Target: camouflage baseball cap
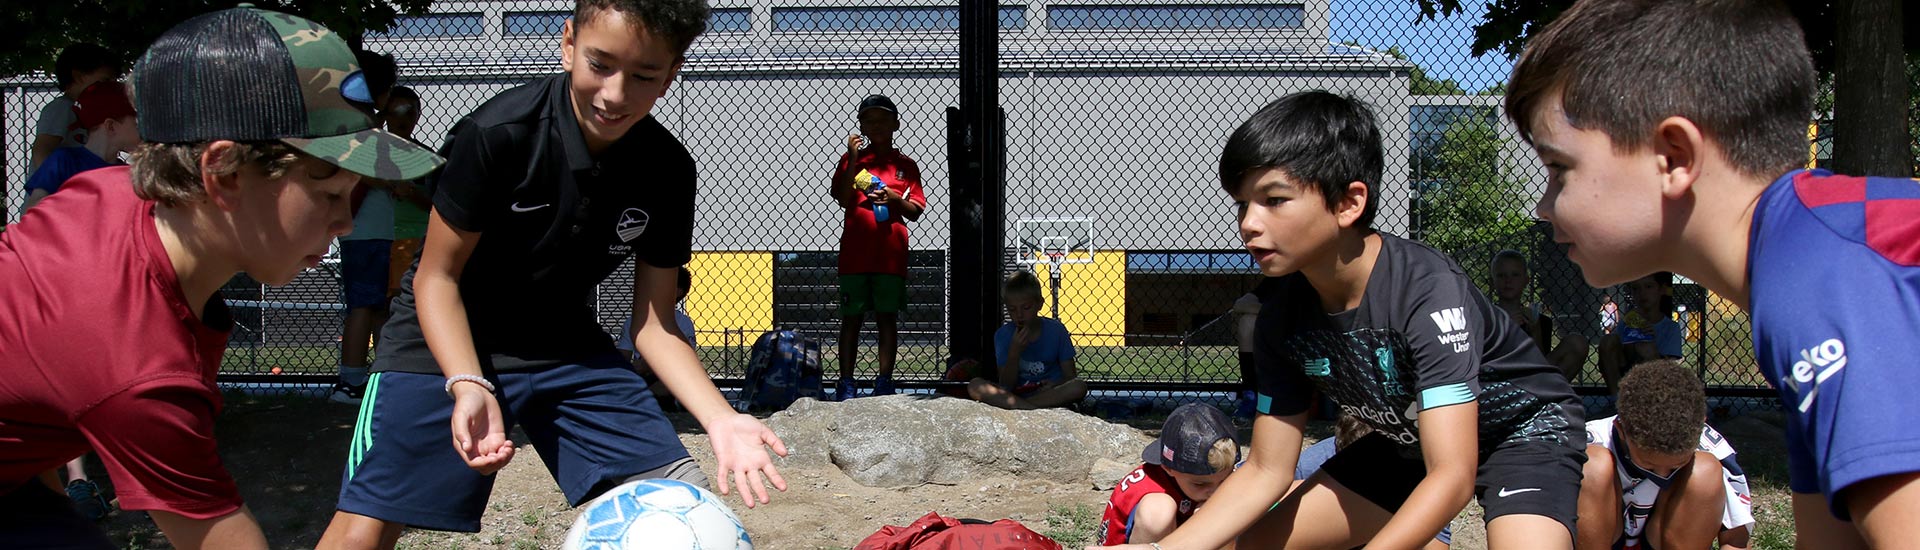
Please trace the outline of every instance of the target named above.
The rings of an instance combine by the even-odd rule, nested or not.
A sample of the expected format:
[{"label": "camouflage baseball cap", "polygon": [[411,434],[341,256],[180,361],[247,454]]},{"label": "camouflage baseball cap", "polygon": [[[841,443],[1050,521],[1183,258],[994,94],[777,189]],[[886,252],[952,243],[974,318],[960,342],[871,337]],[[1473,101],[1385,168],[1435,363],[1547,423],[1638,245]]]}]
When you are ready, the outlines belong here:
[{"label": "camouflage baseball cap", "polygon": [[445,161],[424,147],[377,128],[372,113],[373,99],[351,49],[338,35],[311,20],[245,5],[197,16],[171,28],[157,39],[136,65],[131,78],[141,137],[152,143],[189,143],[216,140],[255,141],[279,140],[306,153],[364,176],[388,180],[409,180],[428,174]]}]

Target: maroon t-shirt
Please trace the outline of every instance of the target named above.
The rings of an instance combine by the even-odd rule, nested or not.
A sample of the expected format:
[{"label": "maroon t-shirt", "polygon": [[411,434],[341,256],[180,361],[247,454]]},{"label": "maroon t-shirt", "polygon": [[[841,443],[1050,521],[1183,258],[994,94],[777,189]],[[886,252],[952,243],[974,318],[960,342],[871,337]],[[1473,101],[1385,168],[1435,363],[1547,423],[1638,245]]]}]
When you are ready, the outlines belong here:
[{"label": "maroon t-shirt", "polygon": [[80,173],[0,235],[0,350],[0,495],[92,449],[108,469],[123,510],[164,510],[199,520],[237,511],[242,499],[216,452],[212,422],[222,403],[214,381],[232,324],[225,305],[216,297],[205,304],[206,323],[192,315],[153,221],[154,204],[134,196],[126,166]]},{"label": "maroon t-shirt", "polygon": [[[887,221],[877,221],[871,200],[861,191],[857,205],[846,209],[840,248],[838,274],[890,274],[904,277],[907,273],[908,229],[899,206],[891,207]],[[923,209],[927,203],[921,184],[921,177],[916,163],[895,148],[882,151],[864,150],[852,158],[845,154],[839,161],[838,166],[852,166],[848,169],[856,175],[856,190],[872,183],[858,181],[863,174],[878,178],[881,183]]]}]

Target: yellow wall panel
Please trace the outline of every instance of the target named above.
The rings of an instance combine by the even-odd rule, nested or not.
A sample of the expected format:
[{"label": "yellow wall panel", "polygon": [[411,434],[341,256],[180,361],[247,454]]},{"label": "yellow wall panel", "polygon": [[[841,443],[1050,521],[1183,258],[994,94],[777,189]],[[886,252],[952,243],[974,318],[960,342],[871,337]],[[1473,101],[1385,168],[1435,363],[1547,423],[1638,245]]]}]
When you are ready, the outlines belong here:
[{"label": "yellow wall panel", "polygon": [[702,345],[722,345],[718,334],[707,335],[708,331],[742,329],[755,336],[772,328],[773,270],[772,254],[767,252],[694,252],[688,266],[692,274],[692,286],[686,305],[688,315],[694,320]]},{"label": "yellow wall panel", "polygon": [[[1060,321],[1075,335],[1073,341],[1076,346],[1120,346],[1125,344],[1124,334],[1126,322],[1126,252],[1117,250],[1096,251],[1092,264],[1065,264],[1061,267],[1062,279],[1059,302]],[[1044,295],[1048,297],[1049,304],[1042,308],[1042,315],[1050,315],[1053,308],[1048,265],[1038,264],[1033,267],[1042,284]]]}]

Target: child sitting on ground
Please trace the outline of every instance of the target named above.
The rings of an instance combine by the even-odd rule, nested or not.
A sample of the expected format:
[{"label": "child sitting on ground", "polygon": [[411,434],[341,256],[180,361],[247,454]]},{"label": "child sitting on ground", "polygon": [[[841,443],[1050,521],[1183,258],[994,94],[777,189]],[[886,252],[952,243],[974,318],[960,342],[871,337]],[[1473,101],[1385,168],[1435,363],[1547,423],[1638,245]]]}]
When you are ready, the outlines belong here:
[{"label": "child sitting on ground", "polygon": [[978,377],[969,382],[968,392],[972,399],[1006,409],[1034,409],[1064,406],[1081,401],[1089,393],[1086,383],[1077,377],[1074,362],[1076,352],[1066,327],[1056,319],[1037,316],[1044,302],[1039,280],[1032,272],[1023,270],[1010,276],[1004,284],[1002,291],[1009,319],[994,335],[995,348],[994,379]]},{"label": "child sitting on ground", "polygon": [[1615,332],[1602,340],[1599,350],[1599,364],[1604,379],[1610,391],[1617,393],[1621,379],[1633,365],[1665,358],[1679,358],[1682,354],[1682,331],[1680,325],[1671,318],[1674,308],[1672,293],[1672,274],[1668,272],[1657,272],[1628,283],[1628,290],[1633,302],[1633,308],[1627,311]]},{"label": "child sitting on ground", "polygon": [[1119,482],[1113,490],[1094,539],[1095,543],[1105,545],[1155,543],[1191,516],[1194,510],[1206,502],[1220,483],[1232,472],[1240,454],[1232,423],[1220,410],[1205,404],[1189,403],[1176,408],[1166,420],[1159,439],[1147,445],[1142,454],[1143,463]]},{"label": "child sitting on ground", "polygon": [[1746,548],[1754,521],[1746,476],[1735,460],[1735,452],[1723,436],[1705,424],[1706,406],[1703,386],[1698,376],[1673,359],[1662,359],[1641,364],[1619,382],[1618,414],[1586,423],[1589,441],[1578,511],[1576,549],[1704,548],[1716,535],[1722,548]]},{"label": "child sitting on ground", "polygon": [[1583,369],[1586,361],[1589,343],[1586,337],[1576,332],[1563,332],[1556,334],[1553,316],[1537,302],[1527,304],[1524,297],[1531,283],[1531,277],[1525,257],[1518,251],[1509,249],[1497,252],[1491,264],[1492,288],[1495,306],[1506,312],[1537,345],[1550,363],[1560,369],[1569,381],[1575,380]]}]

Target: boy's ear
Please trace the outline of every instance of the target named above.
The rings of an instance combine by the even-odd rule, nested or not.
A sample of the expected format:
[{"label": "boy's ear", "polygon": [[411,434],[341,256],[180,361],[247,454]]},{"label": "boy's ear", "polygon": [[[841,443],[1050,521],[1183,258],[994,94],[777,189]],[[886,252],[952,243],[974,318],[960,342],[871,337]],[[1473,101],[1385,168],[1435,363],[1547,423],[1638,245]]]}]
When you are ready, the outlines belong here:
[{"label": "boy's ear", "polygon": [[1702,174],[1702,161],[1708,145],[1701,129],[1692,120],[1678,116],[1672,116],[1663,120],[1656,126],[1651,146],[1657,158],[1658,168],[1662,175],[1662,195],[1670,200],[1684,197]]},{"label": "boy's ear", "polygon": [[1338,203],[1333,205],[1337,223],[1342,227],[1353,227],[1363,214],[1371,192],[1369,185],[1359,181],[1354,181],[1348,183]]},{"label": "boy's ear", "polygon": [[237,143],[226,140],[211,142],[204,150],[199,160],[199,170],[201,177],[201,184],[210,204],[224,211],[232,211],[237,207],[239,200],[238,170],[224,174],[217,174],[214,168],[230,155],[236,154]]},{"label": "boy's ear", "polygon": [[561,53],[561,62],[563,70],[569,72],[573,69],[573,54],[576,47],[576,30],[574,18],[568,18],[563,24],[562,32]]}]

